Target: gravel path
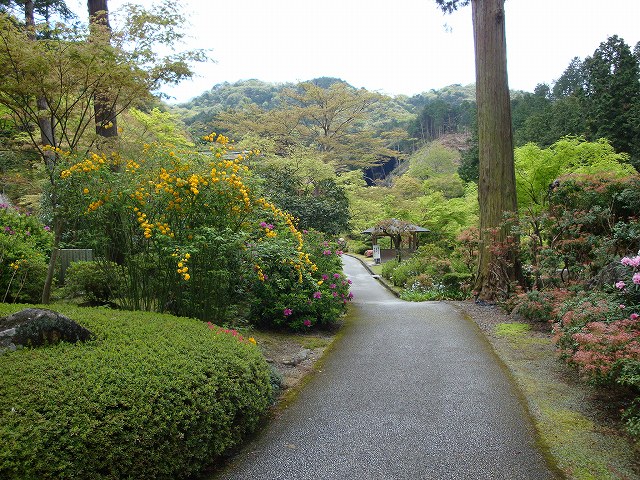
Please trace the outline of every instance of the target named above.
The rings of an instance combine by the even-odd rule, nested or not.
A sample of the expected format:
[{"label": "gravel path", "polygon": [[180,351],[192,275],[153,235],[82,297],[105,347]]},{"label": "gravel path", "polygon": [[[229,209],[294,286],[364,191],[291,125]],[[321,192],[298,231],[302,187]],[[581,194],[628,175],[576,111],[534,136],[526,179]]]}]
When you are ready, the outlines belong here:
[{"label": "gravel path", "polygon": [[329,479],[479,479],[542,480],[555,478],[535,444],[533,429],[513,386],[499,366],[486,341],[474,325],[451,306],[440,302],[412,303],[400,301],[378,284],[355,259],[345,256],[345,271],[353,281],[354,302],[346,330],[325,362],[323,368],[302,391],[296,401],[275,420],[214,479],[306,480]]}]

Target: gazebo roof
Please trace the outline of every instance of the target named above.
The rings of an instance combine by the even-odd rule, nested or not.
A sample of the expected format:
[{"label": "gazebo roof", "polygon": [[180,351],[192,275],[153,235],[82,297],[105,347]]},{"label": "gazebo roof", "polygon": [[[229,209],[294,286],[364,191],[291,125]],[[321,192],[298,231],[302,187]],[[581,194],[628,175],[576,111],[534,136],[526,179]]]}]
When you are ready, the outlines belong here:
[{"label": "gazebo roof", "polygon": [[367,229],[360,233],[365,234],[375,234],[382,235],[417,232],[428,232],[431,230],[396,219],[391,219],[381,222],[375,226]]}]

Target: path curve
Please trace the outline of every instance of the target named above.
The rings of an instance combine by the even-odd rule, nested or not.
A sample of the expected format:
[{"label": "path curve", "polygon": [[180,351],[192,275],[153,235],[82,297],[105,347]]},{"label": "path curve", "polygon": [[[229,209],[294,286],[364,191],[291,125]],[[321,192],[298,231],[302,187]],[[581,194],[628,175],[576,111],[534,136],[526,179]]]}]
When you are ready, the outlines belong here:
[{"label": "path curve", "polygon": [[555,478],[535,444],[533,428],[518,398],[515,388],[502,369],[475,325],[447,304],[435,302],[415,303],[401,301],[384,288],[353,258],[344,256],[345,272],[353,281],[352,290],[355,296],[346,330],[320,370],[295,401],[217,475],[214,479],[309,480],[477,479],[542,480]]}]

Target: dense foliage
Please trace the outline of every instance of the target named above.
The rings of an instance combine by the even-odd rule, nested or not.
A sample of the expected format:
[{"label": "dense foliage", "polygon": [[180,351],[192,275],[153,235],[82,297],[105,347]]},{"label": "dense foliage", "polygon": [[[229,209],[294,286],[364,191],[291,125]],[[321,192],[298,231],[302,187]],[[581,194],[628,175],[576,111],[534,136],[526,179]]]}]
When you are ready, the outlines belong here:
[{"label": "dense foliage", "polygon": [[[101,297],[108,295],[121,307],[138,310],[151,310],[215,321],[234,321],[245,314],[248,321],[267,326],[282,326],[278,316],[268,317],[253,304],[257,298],[264,298],[264,305],[279,304],[293,294],[313,302],[321,272],[306,244],[305,234],[298,230],[294,217],[259,195],[260,189],[243,157],[227,154],[227,137],[213,135],[207,138],[213,143],[209,152],[175,149],[157,144],[147,144],[133,161],[117,155],[93,154],[80,158],[61,153],[60,191],[67,205],[76,205],[68,210],[71,218],[83,217],[83,222],[76,224],[77,246],[94,249],[102,272],[95,280],[112,279],[112,285],[102,285]],[[336,307],[330,300],[319,306],[315,303],[309,318],[313,324],[327,326],[337,321],[347,292],[342,292]],[[285,285],[279,277],[270,273],[278,271],[291,281]],[[332,273],[339,271],[339,264],[332,267]],[[97,287],[86,291],[95,296]],[[270,295],[267,299],[261,292],[266,289]],[[86,271],[85,281],[90,280]]]},{"label": "dense foliage", "polygon": [[552,322],[558,348],[563,358],[571,365],[575,366],[584,378],[595,383],[626,389],[632,400],[624,414],[629,432],[636,436],[640,434],[640,385],[638,369],[640,362],[640,325],[638,321],[640,309],[640,257],[633,252],[640,252],[640,227],[638,223],[640,180],[637,175],[616,176],[615,172],[607,171],[590,175],[569,175],[561,178],[549,193],[546,205],[530,223],[534,228],[528,231],[528,251],[522,252],[528,263],[531,284],[535,289],[522,293],[509,301],[510,307],[530,320]]},{"label": "dense foliage", "polygon": [[523,93],[513,99],[514,140],[517,147],[531,141],[544,147],[550,145],[565,135],[581,135],[592,141],[607,138],[616,151],[628,154],[633,164],[638,167],[640,159],[640,138],[637,133],[640,116],[640,59],[620,37],[613,35],[599,45],[592,55],[584,60],[575,57],[565,71],[552,86],[543,84],[538,86],[534,93]]},{"label": "dense foliage", "polygon": [[36,217],[5,204],[0,204],[0,302],[34,302],[39,301],[44,282],[48,257],[50,251],[52,238],[49,227],[41,223]]},{"label": "dense foliage", "polygon": [[[65,308],[64,313],[95,333],[97,339],[84,343],[61,343],[55,346],[20,350],[0,356],[0,367],[3,373],[0,383],[0,477],[10,479],[41,478],[114,478],[167,479],[190,478],[241,441],[246,434],[254,430],[270,403],[269,368],[256,345],[232,331],[225,331],[198,321],[145,313],[120,313],[104,309],[85,310]],[[0,305],[2,315],[16,311],[16,306]]]}]

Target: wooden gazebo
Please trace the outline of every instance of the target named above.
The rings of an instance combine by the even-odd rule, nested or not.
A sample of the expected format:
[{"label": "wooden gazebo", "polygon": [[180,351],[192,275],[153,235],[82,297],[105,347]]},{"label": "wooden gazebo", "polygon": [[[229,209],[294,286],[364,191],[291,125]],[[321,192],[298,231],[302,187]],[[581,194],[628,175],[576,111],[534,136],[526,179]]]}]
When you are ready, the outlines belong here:
[{"label": "wooden gazebo", "polygon": [[[381,237],[387,236],[391,238],[393,249],[380,250],[381,259],[385,260],[395,257],[400,261],[404,253],[412,253],[418,248],[419,244],[418,233],[427,232],[431,230],[415,225],[411,224],[405,221],[396,219],[388,219],[380,222],[375,226],[365,230],[361,234],[371,234],[372,243],[374,250],[378,240]],[[407,239],[407,246],[403,250],[402,246],[403,236]]]}]

